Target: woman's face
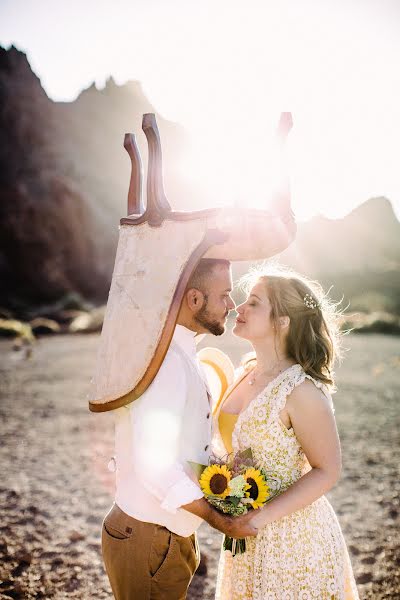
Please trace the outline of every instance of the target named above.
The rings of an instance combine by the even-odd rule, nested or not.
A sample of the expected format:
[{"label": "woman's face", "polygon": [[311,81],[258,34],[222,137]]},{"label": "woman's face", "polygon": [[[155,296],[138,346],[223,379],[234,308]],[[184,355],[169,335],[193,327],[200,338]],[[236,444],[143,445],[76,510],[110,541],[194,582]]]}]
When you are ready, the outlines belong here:
[{"label": "woman's face", "polygon": [[259,282],[252,288],[246,301],[235,309],[238,314],[233,332],[236,336],[241,337],[250,341],[275,337],[275,332],[274,325],[271,319],[271,305],[267,293],[265,283]]}]

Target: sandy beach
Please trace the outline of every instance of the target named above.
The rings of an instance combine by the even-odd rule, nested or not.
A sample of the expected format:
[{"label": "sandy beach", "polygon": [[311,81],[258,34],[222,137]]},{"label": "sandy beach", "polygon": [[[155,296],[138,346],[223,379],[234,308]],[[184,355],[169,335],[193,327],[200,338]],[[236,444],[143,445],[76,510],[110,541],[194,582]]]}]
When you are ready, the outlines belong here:
[{"label": "sandy beach", "polygon": [[[103,567],[100,549],[101,522],[113,499],[114,475],[107,470],[107,464],[113,453],[113,413],[93,414],[88,411],[86,396],[93,370],[98,340],[98,335],[45,337],[37,341],[30,356],[24,351],[14,351],[12,341],[0,341],[0,406],[1,428],[0,457],[1,480],[0,487],[1,518],[0,527],[0,598],[43,598],[112,599],[112,594]],[[343,455],[343,472],[339,484],[327,495],[337,513],[347,542],[362,599],[382,600],[400,598],[400,545],[398,528],[400,508],[400,407],[399,403],[400,357],[399,338],[379,335],[353,336],[346,338],[347,355],[336,376],[339,390],[334,399]],[[199,531],[203,562],[191,585],[189,600],[211,600],[214,596],[214,588],[221,536],[203,523]],[[231,354],[236,364],[243,349],[240,345],[233,351],[231,336],[226,335],[217,344]],[[214,338],[208,338],[202,345],[217,345]]]}]

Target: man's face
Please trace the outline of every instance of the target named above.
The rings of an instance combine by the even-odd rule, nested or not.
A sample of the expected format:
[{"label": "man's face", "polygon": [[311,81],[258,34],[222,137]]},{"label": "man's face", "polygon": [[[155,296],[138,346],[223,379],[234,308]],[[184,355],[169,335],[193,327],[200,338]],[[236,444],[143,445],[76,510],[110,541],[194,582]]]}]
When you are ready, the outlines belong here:
[{"label": "man's face", "polygon": [[202,306],[194,316],[196,323],[202,327],[204,332],[208,332],[214,335],[222,335],[225,330],[226,320],[230,311],[236,307],[230,295],[232,291],[232,279],[230,267],[223,265],[216,265],[212,270],[204,285],[204,289],[201,290],[204,297],[204,301]]}]

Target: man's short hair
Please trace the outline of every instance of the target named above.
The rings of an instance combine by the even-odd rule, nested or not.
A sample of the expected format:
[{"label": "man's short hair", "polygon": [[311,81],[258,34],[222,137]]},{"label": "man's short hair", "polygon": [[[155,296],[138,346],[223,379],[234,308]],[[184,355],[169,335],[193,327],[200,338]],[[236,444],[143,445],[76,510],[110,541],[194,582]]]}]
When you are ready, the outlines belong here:
[{"label": "man's short hair", "polygon": [[207,281],[213,273],[214,269],[218,266],[230,267],[230,261],[224,259],[220,259],[204,258],[199,261],[197,266],[191,276],[189,280],[186,288],[187,290],[195,288],[203,292],[207,291]]}]

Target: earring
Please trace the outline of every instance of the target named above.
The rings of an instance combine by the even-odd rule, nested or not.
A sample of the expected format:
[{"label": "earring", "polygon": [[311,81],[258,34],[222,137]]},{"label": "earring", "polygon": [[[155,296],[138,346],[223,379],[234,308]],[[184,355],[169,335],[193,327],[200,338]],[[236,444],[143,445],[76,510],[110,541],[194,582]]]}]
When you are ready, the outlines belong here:
[{"label": "earring", "polygon": [[290,321],[288,317],[281,317],[279,321],[282,328],[285,328],[289,326]]}]

